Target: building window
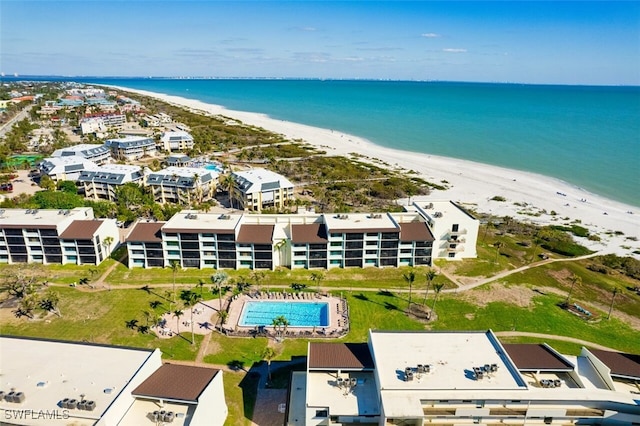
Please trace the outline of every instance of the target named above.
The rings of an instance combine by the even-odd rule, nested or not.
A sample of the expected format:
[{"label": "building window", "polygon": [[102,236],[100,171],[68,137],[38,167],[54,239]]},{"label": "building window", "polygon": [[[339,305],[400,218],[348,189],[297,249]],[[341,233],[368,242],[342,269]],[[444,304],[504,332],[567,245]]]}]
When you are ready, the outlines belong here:
[{"label": "building window", "polygon": [[316,417],[322,417],[324,418],[328,417],[328,410],[324,409],[322,410],[316,410],[315,418]]},{"label": "building window", "polygon": [[458,232],[459,230],[459,224],[453,224],[452,227],[452,232]]}]

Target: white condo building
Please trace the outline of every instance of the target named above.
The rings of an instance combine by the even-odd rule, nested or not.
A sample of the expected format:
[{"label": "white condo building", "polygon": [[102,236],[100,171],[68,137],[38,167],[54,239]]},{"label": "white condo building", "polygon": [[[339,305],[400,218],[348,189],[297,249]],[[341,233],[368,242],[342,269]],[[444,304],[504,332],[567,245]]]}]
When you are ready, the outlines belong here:
[{"label": "white condo building", "polygon": [[[119,241],[119,235],[115,219],[95,219],[91,208],[79,207],[71,210],[29,209],[0,209],[0,263],[84,264],[98,265],[108,257]],[[105,244],[109,239],[114,242],[109,245]]]},{"label": "white condo building", "polygon": [[126,240],[129,254],[129,267],[163,267],[175,260],[183,267],[228,269],[274,269],[281,265],[295,269],[304,268],[387,267],[431,265],[433,236],[424,217],[417,212],[358,214],[307,214],[303,215],[231,214],[208,213],[192,210],[185,210],[173,216],[168,222],[137,222]]},{"label": "white condo building", "polygon": [[154,139],[147,137],[127,136],[122,138],[110,139],[105,142],[105,145],[110,148],[112,157],[119,160],[136,160],[146,156],[156,156],[156,145]]},{"label": "white condo building", "polygon": [[2,381],[0,385],[0,413],[2,424],[32,426],[106,426],[110,425],[127,426],[156,425],[189,426],[204,425],[223,426],[228,413],[224,395],[222,370],[162,363],[160,351],[119,347],[115,346],[2,336],[0,342],[2,349]]},{"label": "white condo building", "polygon": [[112,158],[110,150],[105,144],[79,144],[73,146],[59,149],[53,152],[52,157],[61,157],[78,156],[94,162],[99,165],[105,164],[111,162]]},{"label": "white condo building", "polygon": [[194,201],[201,202],[209,200],[214,197],[218,178],[218,174],[214,171],[202,168],[184,167],[179,167],[171,166],[159,171],[150,173],[146,179],[147,186],[151,187],[156,202],[161,203],[171,202],[181,204],[189,204]]},{"label": "white condo building", "polygon": [[194,139],[188,132],[180,130],[175,131],[168,131],[163,133],[160,139],[161,144],[163,149],[168,152],[175,151],[183,151],[188,150],[193,148],[194,144]]},{"label": "white condo building", "polygon": [[42,160],[38,167],[40,174],[49,176],[54,181],[65,181],[63,180],[77,181],[83,171],[100,169],[98,165],[92,161],[85,158],[85,157],[73,155],[73,156],[50,157]]},{"label": "white condo building", "polygon": [[116,202],[117,198],[116,192],[118,187],[130,182],[140,185],[144,185],[145,177],[144,169],[139,166],[115,164],[109,164],[100,167],[96,170],[85,170],[79,175],[78,182],[84,191],[85,198],[98,199],[103,199]]},{"label": "white condo building", "polygon": [[286,202],[294,200],[294,185],[287,179],[283,176],[274,172],[260,168],[244,171],[233,172],[232,175],[235,185],[235,193],[241,209],[258,212],[268,208],[280,209],[284,207]]},{"label": "white condo building", "polygon": [[554,425],[592,424],[631,425],[640,423],[640,408],[638,389],[640,382],[640,355],[584,349],[579,356],[564,356],[546,344],[502,344],[490,330],[485,332],[391,332],[370,330],[368,343],[309,343],[306,372],[293,372],[290,397],[286,426],[351,425],[355,424],[424,426],[429,425]]}]

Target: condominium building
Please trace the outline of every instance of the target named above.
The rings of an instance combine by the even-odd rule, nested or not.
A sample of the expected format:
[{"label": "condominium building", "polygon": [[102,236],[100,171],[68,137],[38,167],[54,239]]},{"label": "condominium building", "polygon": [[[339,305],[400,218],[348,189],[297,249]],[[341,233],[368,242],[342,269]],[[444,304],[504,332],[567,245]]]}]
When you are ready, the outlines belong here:
[{"label": "condominium building", "polygon": [[83,135],[94,133],[105,133],[110,128],[119,128],[126,123],[126,116],[123,114],[104,114],[102,115],[94,115],[83,118],[80,122],[81,131]]},{"label": "condominium building", "polygon": [[459,205],[451,201],[430,201],[428,202],[415,203],[407,209],[416,211],[426,218],[434,236],[433,253],[435,258],[445,258],[451,260],[477,257],[476,246],[479,227],[479,221],[472,216]]},{"label": "condominium building", "polygon": [[175,151],[183,151],[188,150],[193,148],[194,144],[194,139],[188,132],[180,130],[175,131],[168,131],[163,133],[160,139],[161,144],[163,149],[168,152]]},{"label": "condominium building", "polygon": [[111,425],[130,426],[169,424],[179,426],[204,424],[222,426],[228,414],[224,393],[222,371],[208,368],[162,363],[160,350],[137,349],[105,345],[2,336],[0,342],[3,353],[3,379],[0,388],[0,414],[3,424],[37,426],[64,425],[91,426]]},{"label": "condominium building", "polygon": [[129,253],[129,267],[167,266],[175,260],[183,267],[230,269],[273,269],[279,266],[295,268],[312,268],[408,266],[431,265],[431,247],[433,237],[425,220],[417,212],[340,215],[315,215],[219,214],[185,210],[175,215],[166,223],[137,223],[126,240]]},{"label": "condominium building", "polygon": [[156,172],[151,173],[147,176],[146,183],[152,190],[156,202],[161,203],[171,202],[181,204],[189,204],[194,201],[201,202],[211,199],[215,194],[218,173],[204,168],[180,167],[175,167],[171,166]]},{"label": "condominium building", "polygon": [[110,139],[105,142],[105,145],[110,148],[112,157],[119,160],[136,160],[146,156],[152,156],[156,155],[156,146],[155,142],[152,138],[146,137],[127,136],[122,138]]},{"label": "condominium building", "polygon": [[151,127],[159,127],[172,122],[172,117],[164,113],[159,113],[152,115],[147,115],[142,119],[146,126]]},{"label": "condominium building", "polygon": [[288,409],[287,425],[340,425],[363,424],[420,426],[424,425],[575,424],[637,424],[640,420],[640,406],[638,402],[638,386],[640,382],[640,355],[585,349],[578,356],[564,356],[546,344],[502,344],[491,330],[483,332],[391,332],[370,330],[368,343],[309,343],[306,371],[293,374]]},{"label": "condominium building", "polygon": [[58,149],[53,152],[52,157],[63,157],[78,156],[94,162],[99,165],[108,163],[112,161],[111,153],[109,147],[104,144],[79,144],[74,146]]},{"label": "condominium building", "polygon": [[252,211],[260,212],[264,209],[270,208],[278,210],[284,207],[285,203],[294,199],[294,185],[287,179],[283,176],[271,171],[265,169],[257,168],[246,171],[240,171],[232,173],[235,189],[231,195],[235,197],[239,203],[241,209]]},{"label": "condominium building", "polygon": [[75,208],[71,210],[19,209],[0,209],[0,263],[87,264],[97,265],[107,258],[115,246],[104,245],[105,241],[119,241],[118,231],[114,219],[95,220],[92,208]]},{"label": "condominium building", "polygon": [[54,181],[62,181],[64,180],[77,181],[83,171],[90,170],[96,170],[100,167],[96,163],[83,157],[74,155],[74,156],[51,157],[43,159],[38,166],[38,168],[40,175],[47,175]]},{"label": "condominium building", "polygon": [[143,186],[145,177],[144,169],[138,166],[115,164],[109,164],[98,168],[97,170],[86,170],[81,173],[78,179],[78,182],[83,190],[85,198],[98,199],[103,199],[113,201],[117,200],[116,192],[119,187],[130,182]]}]

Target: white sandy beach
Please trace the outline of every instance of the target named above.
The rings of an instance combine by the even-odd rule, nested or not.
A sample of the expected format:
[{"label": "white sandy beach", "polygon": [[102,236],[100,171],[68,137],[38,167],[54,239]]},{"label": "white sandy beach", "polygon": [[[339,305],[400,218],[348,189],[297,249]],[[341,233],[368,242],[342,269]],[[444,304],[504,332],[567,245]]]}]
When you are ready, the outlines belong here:
[{"label": "white sandy beach", "polygon": [[[496,217],[510,216],[519,220],[545,224],[569,224],[579,219],[580,224],[601,237],[601,242],[581,241],[585,246],[597,251],[637,257],[632,252],[640,249],[640,236],[640,209],[593,194],[562,181],[541,175],[462,160],[385,148],[358,137],[330,130],[274,119],[262,114],[230,110],[196,100],[139,90],[116,87],[120,89],[159,99],[166,102],[215,115],[222,115],[281,134],[290,139],[301,139],[326,151],[328,155],[350,156],[350,153],[358,153],[381,165],[380,160],[394,168],[415,171],[418,175],[431,182],[440,184],[444,181],[448,182],[449,190],[435,191],[425,199],[449,199],[480,212],[489,213]],[[500,202],[490,200],[495,196],[505,197],[506,201]],[[551,215],[552,210],[558,214]]]}]

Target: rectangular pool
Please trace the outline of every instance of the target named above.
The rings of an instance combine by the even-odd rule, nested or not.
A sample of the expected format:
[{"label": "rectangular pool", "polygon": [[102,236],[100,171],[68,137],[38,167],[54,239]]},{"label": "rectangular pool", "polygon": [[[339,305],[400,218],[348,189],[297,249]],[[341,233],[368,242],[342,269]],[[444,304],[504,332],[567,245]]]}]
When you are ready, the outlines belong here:
[{"label": "rectangular pool", "polygon": [[270,326],[275,318],[281,315],[284,316],[292,327],[329,327],[329,311],[327,302],[280,301],[248,301],[244,303],[238,326]]}]

